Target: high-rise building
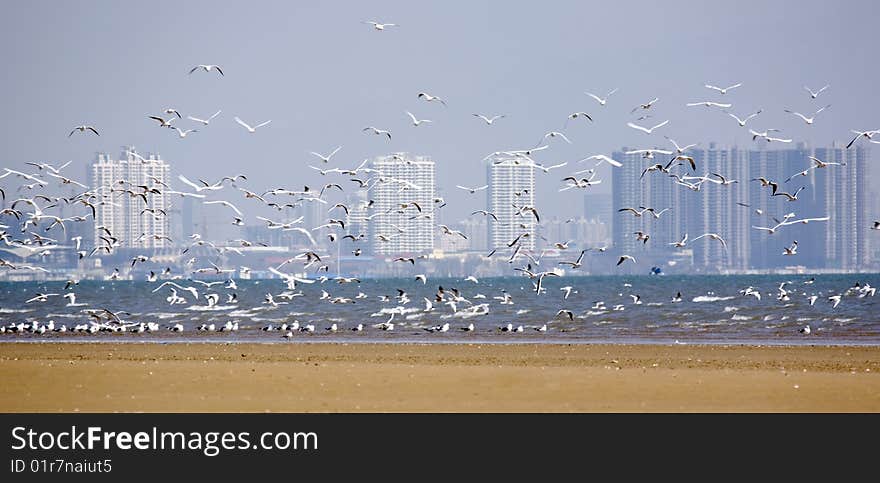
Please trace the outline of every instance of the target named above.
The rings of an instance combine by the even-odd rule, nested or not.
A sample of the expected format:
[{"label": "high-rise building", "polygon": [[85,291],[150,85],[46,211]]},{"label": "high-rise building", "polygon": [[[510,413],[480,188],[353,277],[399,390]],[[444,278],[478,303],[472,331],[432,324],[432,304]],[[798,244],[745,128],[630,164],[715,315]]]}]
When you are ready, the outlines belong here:
[{"label": "high-rise building", "polygon": [[428,252],[434,250],[434,236],[435,226],[433,217],[435,186],[435,163],[426,156],[411,156],[405,153],[396,153],[392,155],[373,159],[372,168],[378,171],[378,178],[372,187],[373,212],[380,214],[368,221],[370,241],[373,255],[385,255]]},{"label": "high-rise building", "polygon": [[534,250],[536,234],[536,219],[531,211],[523,211],[522,208],[535,208],[534,188],[535,187],[534,167],[511,160],[496,160],[488,164],[487,173],[489,184],[487,205],[489,211],[495,214],[498,220],[488,220],[488,241],[491,249],[507,248],[510,243],[519,236],[520,249]]},{"label": "high-rise building", "polygon": [[868,163],[870,156],[870,148],[863,146],[854,146],[849,149],[835,146],[815,150],[815,156],[825,162],[832,162],[844,164],[843,166],[831,166],[811,171],[823,171],[825,181],[824,185],[826,214],[830,217],[825,235],[826,262],[828,266],[845,270],[863,269],[870,262],[870,253],[868,245],[868,229],[870,221],[868,217]]},{"label": "high-rise building", "polygon": [[[147,249],[152,248],[165,248],[171,246],[168,216],[163,215],[159,210],[167,211],[169,207],[169,195],[156,193],[144,190],[143,186],[161,191],[169,182],[169,165],[157,154],[150,154],[144,157],[135,156],[134,147],[127,147],[120,160],[113,160],[109,155],[101,153],[92,165],[92,184],[101,194],[103,203],[96,201],[95,234],[96,245],[101,236],[106,236],[104,229],[109,230],[118,241],[118,247]],[[153,212],[143,212],[150,208]]]}]

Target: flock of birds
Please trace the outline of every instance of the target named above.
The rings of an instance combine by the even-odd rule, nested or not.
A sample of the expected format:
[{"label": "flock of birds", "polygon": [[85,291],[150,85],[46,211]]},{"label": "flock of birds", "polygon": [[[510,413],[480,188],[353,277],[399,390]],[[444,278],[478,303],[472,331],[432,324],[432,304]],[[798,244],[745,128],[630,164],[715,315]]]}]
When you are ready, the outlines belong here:
[{"label": "flock of birds", "polygon": [[[240,204],[257,202],[278,212],[308,203],[328,204],[328,193],[344,193],[343,181],[326,183],[319,188],[288,189],[280,187],[257,193],[239,185],[247,175],[224,176],[213,182],[177,177],[187,188],[177,191],[156,177],[140,183],[119,179],[111,186],[88,187],[63,173],[71,162],[56,166],[46,163],[26,163],[37,170],[31,173],[4,167],[0,179],[12,176],[24,180],[18,190],[34,191],[50,186],[49,177],[60,185],[83,189],[70,197],[56,197],[46,192],[15,198],[7,209],[5,192],[0,189],[4,206],[0,214],[16,218],[25,237],[17,239],[9,225],[0,225],[0,239],[7,246],[44,258],[63,243],[47,234],[55,229],[66,233],[68,224],[94,220],[99,206],[116,203],[120,196],[142,201],[141,216],[164,217],[169,213],[150,204],[154,196],[176,195],[227,208],[232,225],[245,226],[246,215]],[[199,294],[196,284],[223,284],[227,291],[225,305],[236,305],[234,268],[218,266],[216,259],[198,266],[198,258],[185,260],[186,274],[174,274],[169,267],[159,274],[151,270],[146,280],[159,283],[154,293],[166,287],[168,304],[197,304],[204,299],[206,308],[220,306],[221,298],[218,293]],[[697,162],[687,153],[698,144],[681,145],[667,136],[672,149],[649,147],[627,151],[650,161],[664,156],[644,170],[641,176],[664,174],[677,186],[698,192],[705,183],[726,186],[740,182],[720,173],[697,174]],[[329,277],[331,259],[315,250],[307,250],[267,269],[282,279],[287,289],[279,294],[267,293],[263,305],[274,309],[304,294],[296,286],[315,283],[361,284],[356,277]],[[545,278],[560,277],[559,269],[540,270],[541,256],[523,247],[522,241],[534,236],[530,222],[541,222],[537,207],[514,201],[515,215],[525,219],[518,225],[522,231],[503,248],[509,250],[507,263],[523,262],[512,270],[530,280],[536,295],[546,294]],[[356,207],[337,202],[329,207],[327,223],[313,227],[303,226],[303,218],[283,221],[256,215],[270,230],[299,232],[314,247],[319,233],[333,243],[349,238],[355,244],[367,241],[367,234],[347,232],[346,216]],[[573,144],[563,131],[549,130],[534,146],[491,152],[482,161],[528,166],[547,173],[569,165],[565,162],[549,166],[535,160],[557,142]],[[321,174],[342,176],[368,194],[376,186],[390,184],[402,192],[420,190],[419,186],[368,167],[367,160],[352,168],[309,166]],[[148,332],[159,330],[158,324],[125,321],[126,312],[101,309],[81,309],[91,322],[71,327],[72,332]],[[714,109],[732,118],[741,130],[755,123],[762,109],[742,117],[728,110],[734,106],[728,100],[741,83],[723,87],[705,84],[718,98],[687,103],[688,107]],[[425,312],[435,310],[434,304],[447,304],[455,315],[467,317],[488,314],[489,304],[466,299],[459,291],[440,288],[433,301],[425,298]],[[591,166],[563,178],[561,190],[586,189],[601,183],[596,170],[603,162],[618,169],[623,163],[599,152],[581,159],[575,163],[594,162]],[[750,180],[768,188],[770,196],[796,202],[803,187],[784,191],[783,185],[816,169],[833,169],[840,164],[811,157],[806,168],[781,182],[764,178]],[[625,125],[650,139],[670,124],[669,118],[658,123],[642,122],[652,118],[661,99],[655,97],[629,110],[634,119]],[[113,254],[123,241],[106,226],[98,226],[99,237],[88,251],[79,236],[70,238],[79,258]],[[368,220],[396,211],[413,219],[432,218],[447,202],[438,196],[429,207],[412,200],[385,212],[374,212],[364,217]],[[180,255],[184,257],[192,247],[208,247],[218,255],[265,243],[243,239],[232,240],[233,246],[224,246],[193,234]],[[166,107],[157,115],[147,115],[161,129],[171,129],[182,139],[200,131],[175,125],[185,117],[176,108]],[[0,332],[66,332],[67,327],[37,321],[0,326]],[[408,296],[402,288],[397,297],[382,299],[395,307],[383,312],[391,318],[373,328],[394,330],[394,316],[407,313]],[[792,224],[829,221],[829,217],[801,218],[790,212],[772,226],[752,228],[772,233]],[[659,218],[673,208],[627,207],[618,210],[627,216]],[[780,130],[772,127],[759,131],[748,128],[754,141],[789,143],[793,140],[777,137]],[[706,232],[690,239],[687,233],[671,247],[682,248],[703,238],[727,246],[726,241],[716,232]],[[566,116],[563,129],[573,122],[596,123],[596,114],[580,110]],[[612,109],[615,88],[602,97],[587,91],[597,110]],[[273,121],[247,122],[236,116],[233,120],[250,134],[257,135]],[[860,140],[877,144],[880,130],[855,131],[847,149]],[[557,262],[573,271],[581,268],[586,251],[606,252],[608,246],[582,250],[576,259]],[[826,105],[806,115],[786,108],[786,112],[811,126],[830,105]],[[315,332],[315,325],[295,322],[278,327],[288,339],[295,331]],[[41,266],[0,259],[0,269],[47,271]],[[200,71],[208,75],[226,76],[220,65],[200,64],[189,69],[189,76]],[[414,96],[420,101],[448,108],[446,99],[421,91]],[[301,264],[300,271],[313,270],[317,278],[303,278],[281,270],[289,264]],[[356,299],[366,297],[362,292],[355,298],[334,297],[324,290],[321,299],[333,304],[356,303]],[[68,134],[101,136],[98,127],[85,124],[74,127]],[[362,132],[392,141],[392,131],[368,125]],[[471,114],[487,126],[496,126],[506,115]],[[330,165],[342,145],[325,154],[310,152],[322,165]],[[205,129],[223,112],[219,110],[209,117],[185,116]],[[442,236],[468,238],[467,234],[442,224],[435,225]],[[50,211],[62,207],[82,207],[83,213],[64,218]],[[237,331],[237,321],[216,327],[210,323],[199,328],[206,331]],[[39,293],[23,303],[44,303],[61,293]],[[394,233],[376,234],[378,242],[386,242],[407,230],[397,226]],[[405,111],[415,128],[434,122]],[[473,195],[489,187],[457,185],[463,193]],[[413,267],[426,256],[396,258],[393,263],[408,263]],[[397,24],[366,21],[376,31],[383,32]],[[133,257],[129,269],[152,260],[146,254]],[[484,209],[471,212],[499,223],[499,216]],[[524,332],[524,327],[507,323],[498,329],[504,332]],[[74,292],[67,292],[67,307],[81,307]],[[209,283],[192,277],[204,274],[228,279]],[[616,265],[638,261],[630,254],[620,254]],[[555,315],[574,320],[575,312],[563,307]],[[424,328],[430,332],[448,332],[449,323]],[[816,91],[805,87],[813,101],[828,89],[827,85]],[[652,235],[640,231],[632,234],[645,245]],[[512,304],[512,297],[506,292],[496,298],[500,304]],[[787,256],[797,255],[797,240],[782,253]],[[368,213],[375,203],[370,198],[359,207]],[[874,295],[873,287],[860,287],[858,295]],[[230,191],[240,198],[209,199]],[[427,274],[417,274],[413,282],[427,284]],[[566,250],[570,241],[553,242],[557,249]],[[843,294],[828,296],[836,308]],[[167,329],[181,333],[185,328],[177,323]],[[148,160],[130,150],[128,154],[148,164]],[[108,278],[121,278],[118,266]],[[573,287],[562,287],[566,301]],[[362,332],[366,327],[360,323],[350,329]],[[592,310],[604,310],[604,303],[595,303]],[[750,287],[743,294],[761,296]],[[334,333],[339,328],[335,323],[326,329]],[[458,329],[474,331],[473,323]],[[880,221],[874,221],[872,229],[880,230]],[[789,294],[780,287],[781,301]],[[547,332],[546,324],[533,329]],[[65,291],[78,282],[68,281]],[[680,292],[671,301],[682,301]],[[144,233],[136,242],[149,237]],[[500,248],[486,255],[491,258]]]}]

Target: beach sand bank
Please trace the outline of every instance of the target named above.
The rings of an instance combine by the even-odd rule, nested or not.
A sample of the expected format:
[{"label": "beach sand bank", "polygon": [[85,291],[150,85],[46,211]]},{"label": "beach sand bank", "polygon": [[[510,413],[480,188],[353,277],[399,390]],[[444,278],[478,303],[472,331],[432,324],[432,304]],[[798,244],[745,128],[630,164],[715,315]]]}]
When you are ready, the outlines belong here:
[{"label": "beach sand bank", "polygon": [[880,412],[880,347],[663,345],[437,344],[158,344],[0,343],[0,369],[4,378],[0,390],[0,412],[360,412],[824,412]]}]

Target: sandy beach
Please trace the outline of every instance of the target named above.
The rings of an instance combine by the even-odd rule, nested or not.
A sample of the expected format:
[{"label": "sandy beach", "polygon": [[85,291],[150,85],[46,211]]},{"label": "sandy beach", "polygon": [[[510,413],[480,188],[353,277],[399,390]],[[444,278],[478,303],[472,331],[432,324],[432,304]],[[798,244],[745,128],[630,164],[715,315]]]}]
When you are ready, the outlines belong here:
[{"label": "sandy beach", "polygon": [[0,387],[0,412],[488,412],[880,412],[880,347],[659,345],[439,344],[160,344],[1,343],[0,364],[4,382]]}]

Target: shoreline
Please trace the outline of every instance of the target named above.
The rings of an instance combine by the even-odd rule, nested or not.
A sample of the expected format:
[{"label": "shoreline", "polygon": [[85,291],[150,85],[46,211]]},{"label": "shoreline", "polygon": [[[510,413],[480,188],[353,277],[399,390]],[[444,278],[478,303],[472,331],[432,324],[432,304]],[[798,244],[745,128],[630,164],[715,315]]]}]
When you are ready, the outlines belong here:
[{"label": "shoreline", "polygon": [[0,368],[5,376],[0,395],[0,412],[554,412],[880,412],[880,346],[775,346],[711,345],[496,343],[487,344],[355,343],[185,343],[159,344],[141,341],[137,343],[0,343]]}]

